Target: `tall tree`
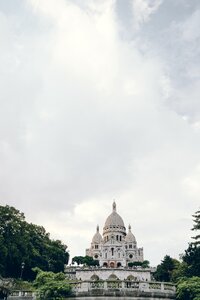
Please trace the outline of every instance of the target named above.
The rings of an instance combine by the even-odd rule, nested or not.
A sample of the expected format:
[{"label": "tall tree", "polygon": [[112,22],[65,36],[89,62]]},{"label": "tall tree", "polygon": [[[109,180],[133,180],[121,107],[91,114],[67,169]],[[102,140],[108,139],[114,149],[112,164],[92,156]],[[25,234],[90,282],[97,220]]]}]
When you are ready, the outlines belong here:
[{"label": "tall tree", "polygon": [[196,276],[200,276],[200,211],[198,211],[193,215],[194,219],[193,221],[194,223],[192,230],[197,232],[197,235],[193,237],[192,237],[195,241],[191,243],[190,242],[187,251],[186,249],[183,256],[183,260],[187,265],[186,276],[189,277]]},{"label": "tall tree", "polygon": [[178,266],[179,262],[175,259],[172,258],[168,255],[166,255],[159,265],[158,264],[157,269],[155,273],[154,274],[155,279],[159,281],[163,281],[167,282],[172,281],[172,276],[173,272]]},{"label": "tall tree", "polygon": [[192,237],[195,241],[196,242],[192,242],[196,245],[200,245],[200,211],[196,211],[194,215],[193,214],[194,220],[193,219],[194,224],[192,229],[193,231],[197,231],[197,235],[193,237]]},{"label": "tall tree", "polygon": [[185,254],[183,256],[183,260],[187,265],[187,267],[185,275],[188,277],[196,276],[200,276],[200,246],[197,245],[193,243],[190,243],[188,248],[189,249],[185,250]]},{"label": "tall tree", "polygon": [[49,235],[42,226],[35,225],[31,223],[26,222],[24,214],[13,207],[7,206],[0,206],[0,274],[5,277],[10,277],[28,279],[32,279],[36,276],[32,269],[34,267],[38,267],[45,271],[52,271],[57,272],[64,271],[64,266],[68,261],[69,255],[67,251],[67,246],[63,244],[58,240],[55,241],[50,239]]}]

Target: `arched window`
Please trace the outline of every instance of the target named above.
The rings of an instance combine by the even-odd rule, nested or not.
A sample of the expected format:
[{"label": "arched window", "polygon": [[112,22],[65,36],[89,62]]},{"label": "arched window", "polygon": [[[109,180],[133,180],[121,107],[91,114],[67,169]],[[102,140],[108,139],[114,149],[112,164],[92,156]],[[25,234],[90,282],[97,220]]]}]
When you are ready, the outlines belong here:
[{"label": "arched window", "polygon": [[108,265],[105,261],[103,264],[103,267],[108,267]]},{"label": "arched window", "polygon": [[111,274],[108,278],[108,280],[119,280],[119,279],[115,274]]},{"label": "arched window", "polygon": [[129,275],[127,278],[127,280],[132,281],[136,281],[138,279],[132,275]]},{"label": "arched window", "polygon": [[112,268],[116,267],[115,266],[114,262],[110,262],[110,267]]},{"label": "arched window", "polygon": [[99,277],[98,276],[94,274],[94,275],[91,276],[90,280],[94,281],[98,281],[99,279]]}]

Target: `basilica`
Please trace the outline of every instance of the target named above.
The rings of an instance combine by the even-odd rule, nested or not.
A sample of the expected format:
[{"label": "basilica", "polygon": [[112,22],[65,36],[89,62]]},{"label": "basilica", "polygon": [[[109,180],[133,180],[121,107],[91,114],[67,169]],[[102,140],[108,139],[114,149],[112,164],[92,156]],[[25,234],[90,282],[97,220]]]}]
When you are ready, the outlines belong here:
[{"label": "basilica", "polygon": [[100,234],[99,230],[99,226],[97,226],[96,232],[93,237],[90,248],[86,250],[86,255],[90,256],[99,261],[100,267],[110,267],[112,268],[127,267],[130,262],[143,262],[143,248],[138,248],[136,239],[131,230],[131,226],[128,227],[128,233],[126,230],[123,219],[121,217],[117,212],[116,208],[116,204],[114,201],[112,207],[112,212],[107,218],[104,225],[103,230],[103,235]]},{"label": "basilica", "polygon": [[137,245],[136,239],[131,230],[131,226],[129,225],[127,233],[122,217],[117,213],[115,201],[113,202],[111,214],[107,218],[104,225],[102,236],[100,233],[99,226],[97,226],[96,232],[93,237],[90,248],[86,250],[86,255],[92,257],[94,259],[99,261],[99,266],[86,266],[88,265],[77,266],[71,265],[66,267],[65,271],[67,279],[71,282],[74,295],[79,297],[82,296],[86,297],[90,296],[95,297],[99,296],[128,297],[138,297],[146,298],[175,299],[175,286],[172,284],[161,282],[155,282],[153,275],[156,269],[151,267],[137,266],[129,264],[135,262],[143,262],[143,248],[138,248]]}]

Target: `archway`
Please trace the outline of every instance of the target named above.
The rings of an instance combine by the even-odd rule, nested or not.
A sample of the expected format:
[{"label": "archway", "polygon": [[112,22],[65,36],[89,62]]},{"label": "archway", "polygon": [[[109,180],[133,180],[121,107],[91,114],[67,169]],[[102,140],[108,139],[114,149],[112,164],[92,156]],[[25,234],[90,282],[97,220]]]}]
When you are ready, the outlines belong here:
[{"label": "archway", "polygon": [[108,267],[108,265],[105,261],[103,264],[103,267]]},{"label": "archway", "polygon": [[98,281],[99,279],[99,277],[97,275],[93,274],[90,279],[90,280],[94,281]]},{"label": "archway", "polygon": [[115,265],[114,262],[110,262],[110,267],[113,268],[114,268]]},{"label": "archway", "polygon": [[108,278],[108,280],[115,280],[113,281],[118,280],[119,280],[119,279],[115,274],[111,274]]},{"label": "archway", "polygon": [[136,279],[137,278],[132,275],[129,275],[127,278],[127,280],[131,281],[135,281]]},{"label": "archway", "polygon": [[121,267],[121,262],[118,262],[117,265],[118,268]]}]

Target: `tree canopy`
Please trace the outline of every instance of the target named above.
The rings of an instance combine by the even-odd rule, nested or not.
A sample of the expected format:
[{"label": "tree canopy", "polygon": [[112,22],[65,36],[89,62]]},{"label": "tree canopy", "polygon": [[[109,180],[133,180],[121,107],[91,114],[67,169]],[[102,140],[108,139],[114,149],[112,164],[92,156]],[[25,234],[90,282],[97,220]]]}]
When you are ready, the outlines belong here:
[{"label": "tree canopy", "polygon": [[72,264],[75,263],[77,263],[79,265],[81,264],[89,266],[99,266],[99,262],[98,260],[94,260],[92,257],[88,256],[76,256],[72,258]]},{"label": "tree canopy", "polygon": [[197,235],[193,237],[192,238],[196,241],[192,243],[196,245],[200,245],[200,211],[196,211],[198,212],[195,212],[194,216],[193,214],[194,220],[193,219],[194,224],[192,230],[197,232]]},{"label": "tree canopy", "polygon": [[167,282],[172,281],[173,271],[177,268],[178,268],[179,263],[176,259],[172,258],[168,255],[166,255],[159,265],[158,264],[157,269],[154,275],[155,279],[159,281],[163,281]]},{"label": "tree canopy", "polygon": [[36,279],[35,279],[33,284],[37,290],[37,293],[39,297],[39,299],[63,299],[67,297],[71,294],[71,287],[66,281],[66,279],[64,273],[57,273],[57,274],[53,272],[45,272],[39,269],[40,268],[34,268],[37,273]]},{"label": "tree canopy", "polygon": [[200,211],[198,211],[193,215],[194,219],[193,220],[194,224],[192,230],[193,231],[197,232],[196,236],[191,237],[196,241],[189,243],[189,244],[188,248],[185,251],[182,258],[184,263],[187,265],[187,270],[186,268],[185,276],[189,277],[196,276],[200,276]]},{"label": "tree canopy", "polygon": [[13,207],[7,206],[0,206],[0,274],[5,277],[10,277],[28,279],[32,279],[36,276],[32,269],[34,267],[38,267],[43,270],[57,272],[64,271],[64,264],[68,263],[69,255],[67,251],[67,246],[58,240],[51,240],[49,235],[42,226],[35,225],[26,221],[23,213]]},{"label": "tree canopy", "polygon": [[154,276],[156,280],[165,281],[173,281],[177,283],[177,300],[200,300],[200,236],[199,232],[200,228],[200,211],[198,211],[193,215],[194,219],[194,224],[192,230],[197,232],[196,236],[192,237],[195,241],[190,243],[182,256],[182,261],[178,261],[174,259],[169,256],[165,256],[163,260],[158,266]]},{"label": "tree canopy", "polygon": [[177,288],[177,292],[176,299],[179,300],[199,300],[200,298],[200,277],[190,277],[192,278],[185,279],[181,279],[178,284]]},{"label": "tree canopy", "polygon": [[147,260],[145,260],[142,262],[137,261],[133,262],[129,262],[128,265],[130,267],[134,267],[141,266],[143,268],[149,268],[149,266],[150,262]]}]

